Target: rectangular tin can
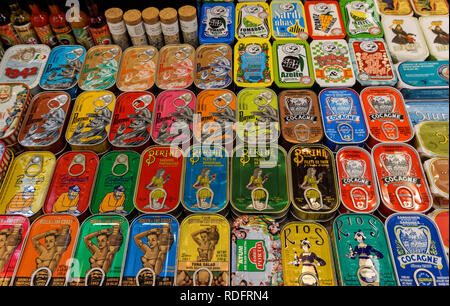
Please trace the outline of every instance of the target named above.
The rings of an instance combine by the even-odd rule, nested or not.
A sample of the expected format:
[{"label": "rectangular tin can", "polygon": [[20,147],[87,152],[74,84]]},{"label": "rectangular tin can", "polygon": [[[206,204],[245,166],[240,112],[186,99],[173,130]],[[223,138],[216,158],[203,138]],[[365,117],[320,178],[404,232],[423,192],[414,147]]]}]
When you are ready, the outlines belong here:
[{"label": "rectangular tin can", "polygon": [[431,194],[433,197],[433,204],[434,208],[440,208],[449,209],[449,157],[435,157],[425,161],[423,165],[424,170],[427,177],[430,189]]},{"label": "rectangular tin can", "polygon": [[281,39],[286,40],[290,39],[299,40],[307,40],[309,31],[306,19],[304,7],[302,1],[272,1],[270,4],[270,18],[272,33],[272,37],[274,40]]},{"label": "rectangular tin can", "polygon": [[378,13],[381,17],[381,19],[385,16],[389,16],[393,15],[398,16],[412,16],[414,12],[410,3],[410,0],[399,0],[395,1],[391,0],[374,0],[374,2],[376,9]]},{"label": "rectangular tin can", "polygon": [[160,49],[159,54],[158,65],[155,83],[160,90],[183,89],[190,88],[194,81],[194,74],[195,52],[194,47],[188,44],[171,44],[165,46]]},{"label": "rectangular tin can", "polygon": [[45,215],[41,216],[34,221],[31,226],[19,261],[14,276],[12,286],[63,286],[65,282],[66,274],[69,269],[69,262],[72,257],[79,230],[79,223],[76,217],[66,214],[61,214],[57,215]]},{"label": "rectangular tin can", "polygon": [[434,2],[428,1],[414,0],[410,0],[415,14],[419,16],[439,15],[443,15],[448,16],[449,12],[449,7],[447,1],[443,0],[435,0]]},{"label": "rectangular tin can", "polygon": [[426,122],[422,122],[415,126],[415,136],[414,145],[421,158],[444,157],[449,157],[449,121],[428,121]]},{"label": "rectangular tin can", "polygon": [[179,229],[179,225],[177,219],[170,215],[141,215],[133,220],[131,224],[124,270],[122,275],[121,286],[173,286],[175,283],[176,265]]},{"label": "rectangular tin can", "polygon": [[155,82],[156,72],[158,61],[158,49],[152,46],[134,46],[126,49],[123,53],[117,78],[116,83],[117,88],[122,92],[135,91],[142,91],[151,90]]},{"label": "rectangular tin can", "polygon": [[225,89],[231,86],[233,77],[233,69],[232,64],[233,60],[232,49],[230,45],[223,43],[221,44],[215,43],[200,45],[196,50],[195,55],[195,61],[194,82],[196,87],[202,90],[207,89]]},{"label": "rectangular tin can", "polygon": [[208,43],[223,43],[231,45],[234,41],[235,31],[235,7],[233,3],[227,3],[203,3],[201,7],[199,29],[199,41],[201,45]]},{"label": "rectangular tin can", "polygon": [[0,142],[0,187],[1,187],[3,180],[6,175],[9,166],[14,158],[14,154],[10,149],[6,148],[5,144],[1,141]]},{"label": "rectangular tin can", "polygon": [[269,216],[263,215],[244,215],[233,219],[231,234],[232,239],[231,244],[231,286],[283,286],[284,282],[283,279],[282,256],[280,233],[280,225],[276,220]]},{"label": "rectangular tin can", "polygon": [[433,101],[432,103],[425,101],[409,101],[405,104],[413,127],[421,122],[428,121],[449,121],[449,105],[448,101]]},{"label": "rectangular tin can", "polygon": [[412,214],[402,213],[398,213],[388,217],[385,223],[385,227],[392,256],[398,280],[400,286],[449,286],[449,276],[448,259],[445,253],[443,245],[437,226],[430,218],[425,215],[416,213]]},{"label": "rectangular tin can", "polygon": [[229,286],[230,278],[230,226],[227,220],[223,216],[214,214],[210,215],[197,214],[193,214],[186,217],[180,225],[178,254],[177,259],[177,265],[176,286]]},{"label": "rectangular tin can", "polygon": [[330,1],[326,0],[324,1],[305,1],[304,6],[305,6],[306,18],[309,34],[313,40],[328,39],[344,39],[346,35],[345,29],[345,25],[343,21],[338,1]]},{"label": "rectangular tin can", "polygon": [[258,38],[267,40],[271,38],[272,33],[271,29],[270,14],[270,9],[269,5],[265,2],[256,1],[251,3],[237,3],[235,17],[236,15],[235,24],[235,36],[237,40],[241,40],[247,38]]},{"label": "rectangular tin can", "polygon": [[449,258],[449,210],[447,209],[438,209],[427,215],[435,222],[439,230],[443,244],[445,253],[447,257],[448,260]]},{"label": "rectangular tin can", "polygon": [[129,223],[125,217],[118,215],[93,215],[83,222],[79,231],[79,235],[73,256],[73,263],[67,275],[65,286],[118,286],[120,283],[125,260],[129,230]]},{"label": "rectangular tin can", "polygon": [[449,60],[449,20],[448,16],[425,16],[419,18],[419,22],[427,44],[430,55],[430,59],[435,60]]},{"label": "rectangular tin can", "polygon": [[380,20],[380,18],[375,8],[375,3],[371,0],[344,0],[339,2],[346,29],[346,33],[349,38],[358,38],[367,37],[378,38],[383,37],[383,29]]},{"label": "rectangular tin can", "polygon": [[333,240],[336,269],[338,276],[340,286],[398,286],[394,265],[394,260],[390,254],[388,242],[383,223],[376,216],[369,214],[340,214],[333,222],[332,238]]}]

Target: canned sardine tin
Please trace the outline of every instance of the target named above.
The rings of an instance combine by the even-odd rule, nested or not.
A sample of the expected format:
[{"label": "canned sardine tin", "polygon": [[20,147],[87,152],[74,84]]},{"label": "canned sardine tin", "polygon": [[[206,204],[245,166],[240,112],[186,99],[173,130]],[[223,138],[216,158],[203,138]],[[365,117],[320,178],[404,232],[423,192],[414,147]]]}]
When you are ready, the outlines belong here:
[{"label": "canned sardine tin", "polygon": [[235,27],[236,39],[239,40],[246,38],[258,38],[269,39],[271,36],[271,23],[269,22],[270,14],[270,9],[268,4],[264,2],[257,1],[253,3],[236,3],[236,14]]},{"label": "canned sardine tin", "polygon": [[270,18],[272,33],[272,37],[275,39],[295,39],[308,40],[308,28],[305,17],[305,12],[303,4],[301,1],[272,1],[270,4]]},{"label": "canned sardine tin", "polygon": [[235,36],[235,7],[233,3],[203,3],[201,10],[201,21],[199,25],[199,40],[201,45],[208,43],[223,43],[232,44]]},{"label": "canned sardine tin", "polygon": [[425,16],[419,18],[419,22],[425,38],[432,59],[437,60],[449,60],[449,20],[448,16]]},{"label": "canned sardine tin", "polygon": [[283,286],[283,276],[281,246],[280,235],[280,225],[272,217],[264,215],[244,215],[235,219],[232,225],[231,236],[232,237],[231,248],[232,256],[231,261],[231,286]]},{"label": "canned sardine tin", "polygon": [[179,245],[177,259],[177,265],[176,286],[228,286],[230,277],[230,226],[227,220],[223,217],[219,215],[207,215],[193,214],[185,218],[181,224],[180,228]]},{"label": "canned sardine tin", "polygon": [[129,225],[127,220],[123,216],[117,215],[94,215],[85,220],[81,226],[73,258],[72,265],[66,279],[66,286],[119,286],[123,269],[129,230]]},{"label": "canned sardine tin", "polygon": [[415,146],[419,154],[422,158],[443,157],[449,157],[449,121],[428,121],[426,122],[422,122],[415,126]]},{"label": "canned sardine tin", "polygon": [[413,14],[413,10],[410,3],[410,0],[399,0],[395,1],[391,0],[374,0],[375,5],[378,13],[382,18],[387,15],[393,15],[410,16]]},{"label": "canned sardine tin", "polygon": [[305,1],[305,6],[306,18],[309,34],[313,40],[322,39],[342,39],[346,37],[345,28],[338,2],[325,0],[326,1]]},{"label": "canned sardine tin", "polygon": [[398,280],[401,286],[449,286],[449,275],[448,260],[444,250],[442,241],[436,225],[430,218],[422,214],[414,214],[398,213],[386,218],[385,226]]},{"label": "canned sardine tin", "polygon": [[414,0],[410,0],[414,11],[416,15],[420,16],[437,15],[448,15],[449,13],[449,7],[447,1],[443,0],[428,1]]},{"label": "canned sardine tin", "polygon": [[340,284],[344,286],[397,286],[397,280],[394,265],[394,261],[391,257],[383,223],[375,216],[368,214],[342,214],[335,219],[333,223],[332,237],[334,245],[336,268]]},{"label": "canned sardine tin", "polygon": [[159,54],[158,66],[155,84],[160,90],[175,89],[184,89],[190,87],[194,81],[194,72],[195,50],[190,44],[170,44],[172,45],[167,45],[161,48]]},{"label": "canned sardine tin", "polygon": [[436,208],[449,208],[449,157],[444,158],[436,157],[426,160],[424,163],[424,170],[428,179],[429,184],[431,193],[433,197],[433,206]]},{"label": "canned sardine tin", "polygon": [[281,251],[283,262],[283,269],[284,281],[286,286],[336,286],[334,267],[331,245],[329,235],[325,227],[319,224],[311,222],[296,222],[286,223],[281,232]]},{"label": "canned sardine tin", "polygon": [[447,259],[449,258],[449,210],[447,209],[445,210],[436,210],[432,212],[429,216],[435,223],[437,226],[439,230],[443,244]]},{"label": "canned sardine tin", "polygon": [[43,211],[47,214],[64,213],[76,216],[80,216],[88,209],[90,202],[95,180],[99,158],[94,152],[86,151],[71,151],[63,154],[58,158],[47,195]]},{"label": "canned sardine tin", "polygon": [[14,275],[13,286],[63,286],[65,282],[66,274],[69,268],[69,262],[72,257],[78,235],[79,225],[77,218],[71,215],[63,214],[58,215],[43,215],[36,219],[31,226],[29,232],[17,269]]},{"label": "canned sardine tin", "polygon": [[176,263],[179,227],[178,222],[173,216],[167,215],[142,215],[133,221],[130,228],[130,235],[122,278],[121,286],[170,286],[174,285],[176,269]]},{"label": "canned sardine tin", "polygon": [[3,180],[6,175],[8,168],[10,164],[14,158],[14,155],[11,150],[6,148],[4,143],[0,140],[0,187],[1,187]]},{"label": "canned sardine tin", "polygon": [[409,101],[405,104],[413,127],[419,123],[425,121],[449,121],[449,109],[447,101],[438,101],[431,103],[424,101]]},{"label": "canned sardine tin", "polygon": [[37,213],[43,206],[53,173],[56,161],[55,157],[52,153],[44,151],[28,151],[15,158],[9,169],[0,194],[0,214],[20,214],[30,218]]},{"label": "canned sardine tin", "polygon": [[26,238],[30,225],[28,219],[22,215],[14,216],[0,215],[0,249],[2,259],[0,263],[0,286],[9,286],[10,284],[24,246],[24,242]]},{"label": "canned sardine tin", "polygon": [[226,44],[205,44],[198,47],[196,50],[195,74],[194,82],[196,87],[200,89],[220,89],[227,88],[232,83],[233,73],[232,65],[233,61],[232,50],[230,46]]},{"label": "canned sardine tin", "polygon": [[339,2],[345,25],[346,25],[346,32],[349,38],[374,37],[383,37],[383,29],[381,25],[379,16],[375,8],[375,3],[371,0],[345,0]]}]

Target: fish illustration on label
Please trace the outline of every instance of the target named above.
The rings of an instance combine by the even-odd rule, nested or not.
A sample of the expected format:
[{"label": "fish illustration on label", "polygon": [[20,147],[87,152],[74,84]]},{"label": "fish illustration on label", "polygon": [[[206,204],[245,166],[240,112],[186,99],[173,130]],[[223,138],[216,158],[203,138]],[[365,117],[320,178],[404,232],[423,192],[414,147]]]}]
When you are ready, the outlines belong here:
[{"label": "fish illustration on label", "polygon": [[301,1],[273,1],[270,5],[270,16],[272,32],[272,37],[275,39],[299,39],[304,40],[308,39],[308,27],[306,23],[304,7]]},{"label": "fish illustration on label", "polygon": [[230,46],[226,44],[207,44],[199,46],[196,50],[196,60],[195,79],[194,81],[197,88],[204,89],[220,89],[227,88],[232,82],[232,50]]},{"label": "fish illustration on label", "polygon": [[188,88],[194,81],[194,72],[195,50],[190,44],[172,44],[164,46],[160,49],[159,54],[158,65],[155,83],[157,87],[163,90],[180,89]]},{"label": "fish illustration on label", "polygon": [[270,9],[268,5],[264,2],[258,2],[254,3],[237,3],[236,8],[236,38],[239,39],[254,37],[260,38],[269,39],[271,34],[269,19],[269,13]]}]

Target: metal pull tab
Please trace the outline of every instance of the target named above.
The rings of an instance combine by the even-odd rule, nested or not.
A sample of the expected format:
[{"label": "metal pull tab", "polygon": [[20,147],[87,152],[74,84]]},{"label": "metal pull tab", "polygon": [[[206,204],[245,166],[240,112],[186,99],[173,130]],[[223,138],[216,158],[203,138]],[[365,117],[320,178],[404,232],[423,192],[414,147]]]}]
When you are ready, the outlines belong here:
[{"label": "metal pull tab", "polygon": [[[30,159],[26,167],[25,168],[24,173],[29,177],[34,177],[41,173],[42,172],[43,164],[43,156],[41,155],[33,155]],[[39,168],[39,170],[38,171],[34,173],[30,173],[29,170],[29,169],[34,166],[38,166]]]},{"label": "metal pull tab", "polygon": [[[255,210],[261,211],[265,210],[269,208],[268,203],[269,192],[264,188],[262,187],[258,187],[253,189],[251,193],[252,205]],[[262,193],[264,193],[264,197],[260,197]],[[264,199],[264,201],[260,200]]]},{"label": "metal pull tab", "polygon": [[[85,280],[85,286],[102,286],[104,282],[106,274],[105,273],[102,268],[92,268],[86,273]],[[90,277],[92,272],[100,273],[101,275],[100,282],[98,276],[93,274],[93,276],[91,280]]]},{"label": "metal pull tab", "polygon": [[148,286],[147,284],[149,280],[152,282],[151,286],[155,286],[156,282],[156,274],[152,268],[148,267],[144,268],[141,268],[138,272],[135,278],[136,285],[139,286]]},{"label": "metal pull tab", "polygon": [[308,205],[311,210],[317,211],[323,208],[322,195],[320,191],[318,189],[310,187],[311,188],[307,188],[304,192],[304,197],[306,200]]},{"label": "metal pull tab", "polygon": [[74,49],[64,54],[64,56],[68,63],[69,63],[73,62],[77,60],[83,55],[84,51],[83,49],[79,48],[75,49]]},{"label": "metal pull tab", "polygon": [[155,188],[150,192],[149,197],[149,201],[150,203],[143,208],[148,208],[154,210],[159,210],[163,209],[165,201],[167,197],[167,193],[164,189],[160,188]]},{"label": "metal pull tab", "polygon": [[362,287],[363,286],[379,286],[379,276],[378,272],[375,268],[374,266],[367,265],[363,265],[358,268],[357,275],[359,281]]},{"label": "metal pull tab", "polygon": [[310,128],[305,124],[297,124],[294,129],[294,133],[296,137],[297,140],[301,142],[307,142],[310,138]]},{"label": "metal pull tab", "polygon": [[[97,98],[92,102],[96,112],[97,112],[106,108],[113,100],[113,96],[110,94],[106,94]],[[100,102],[101,104],[97,103]]]},{"label": "metal pull tab", "polygon": [[213,273],[207,268],[200,268],[196,270],[193,275],[193,285],[196,286],[211,286],[213,281]]},{"label": "metal pull tab", "polygon": [[[112,167],[111,172],[116,176],[122,176],[126,174],[129,170],[129,162],[128,155],[124,154],[119,154],[116,158]],[[123,173],[117,173],[116,174],[115,169],[118,165],[125,165],[126,169]]]},{"label": "metal pull tab", "polygon": [[354,140],[354,133],[353,128],[350,124],[346,123],[340,123],[337,127],[338,132],[340,136],[343,141],[350,142]]},{"label": "metal pull tab", "polygon": [[359,210],[366,210],[368,207],[368,200],[369,196],[367,191],[361,187],[355,187],[350,190],[350,196],[354,207]]},{"label": "metal pull tab", "polygon": [[[423,268],[419,268],[421,269],[418,269],[414,272],[413,277],[414,281],[417,286],[422,286],[427,284],[430,286],[436,286],[436,280],[434,274],[429,271],[429,270]],[[424,281],[419,278],[425,279],[428,281]],[[431,284],[429,280],[429,279],[431,279]]]},{"label": "metal pull tab", "polygon": [[[33,272],[31,276],[30,285],[31,286],[47,286],[49,285],[52,278],[52,271],[47,267],[41,267]],[[41,285],[40,285],[43,280],[45,280],[45,284]]]},{"label": "metal pull tab", "polygon": [[[47,101],[47,105],[50,111],[50,113],[60,108],[66,104],[68,100],[68,97],[65,95],[59,95]],[[52,105],[54,101],[57,105],[53,106]]]},{"label": "metal pull tab", "polygon": [[[68,172],[71,176],[75,176],[73,177],[79,176],[85,172],[86,160],[86,156],[83,154],[77,154],[72,160],[70,166],[69,164]],[[71,168],[76,165],[81,165],[82,167],[82,171],[78,173],[73,173]]]},{"label": "metal pull tab", "polygon": [[299,286],[318,286],[319,284],[319,280],[316,274],[315,274],[311,272],[304,272],[299,276],[298,280]]},{"label": "metal pull tab", "polygon": [[409,210],[415,208],[414,193],[409,187],[405,186],[399,186],[395,191],[395,195],[402,208],[407,209]]},{"label": "metal pull tab", "polygon": [[[208,187],[202,187],[197,190],[196,194],[197,204],[198,208],[205,210],[211,208],[214,195],[214,193],[212,189]],[[209,198],[209,201],[206,200]]]},{"label": "metal pull tab", "polygon": [[386,138],[390,140],[394,140],[398,139],[399,135],[398,127],[392,122],[386,121],[388,122],[384,122],[381,126],[381,129],[386,137]]},{"label": "metal pull tab", "polygon": [[155,51],[152,49],[148,49],[141,52],[137,55],[137,58],[140,63],[144,63],[150,61],[155,55]]},{"label": "metal pull tab", "polygon": [[99,56],[102,56],[104,61],[110,61],[114,59],[115,57],[119,55],[119,50],[116,48],[110,48],[106,50],[99,54]]}]

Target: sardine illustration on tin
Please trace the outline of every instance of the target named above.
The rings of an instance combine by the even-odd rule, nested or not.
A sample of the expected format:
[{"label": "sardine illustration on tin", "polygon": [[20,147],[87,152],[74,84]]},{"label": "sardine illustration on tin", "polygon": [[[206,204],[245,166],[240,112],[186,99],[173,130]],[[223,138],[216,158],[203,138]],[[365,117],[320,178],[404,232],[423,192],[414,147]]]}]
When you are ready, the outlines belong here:
[{"label": "sardine illustration on tin", "polygon": [[197,69],[195,71],[195,85],[201,89],[206,89],[225,88],[231,84],[232,80],[232,50],[230,46],[225,44],[206,44],[196,49],[196,64]]},{"label": "sardine illustration on tin", "polygon": [[29,99],[30,91],[26,85],[21,83],[11,84],[2,83],[0,86],[0,139],[5,142],[6,145],[10,145],[15,139],[14,135],[18,135],[20,128],[22,124],[21,120],[25,115]]}]

